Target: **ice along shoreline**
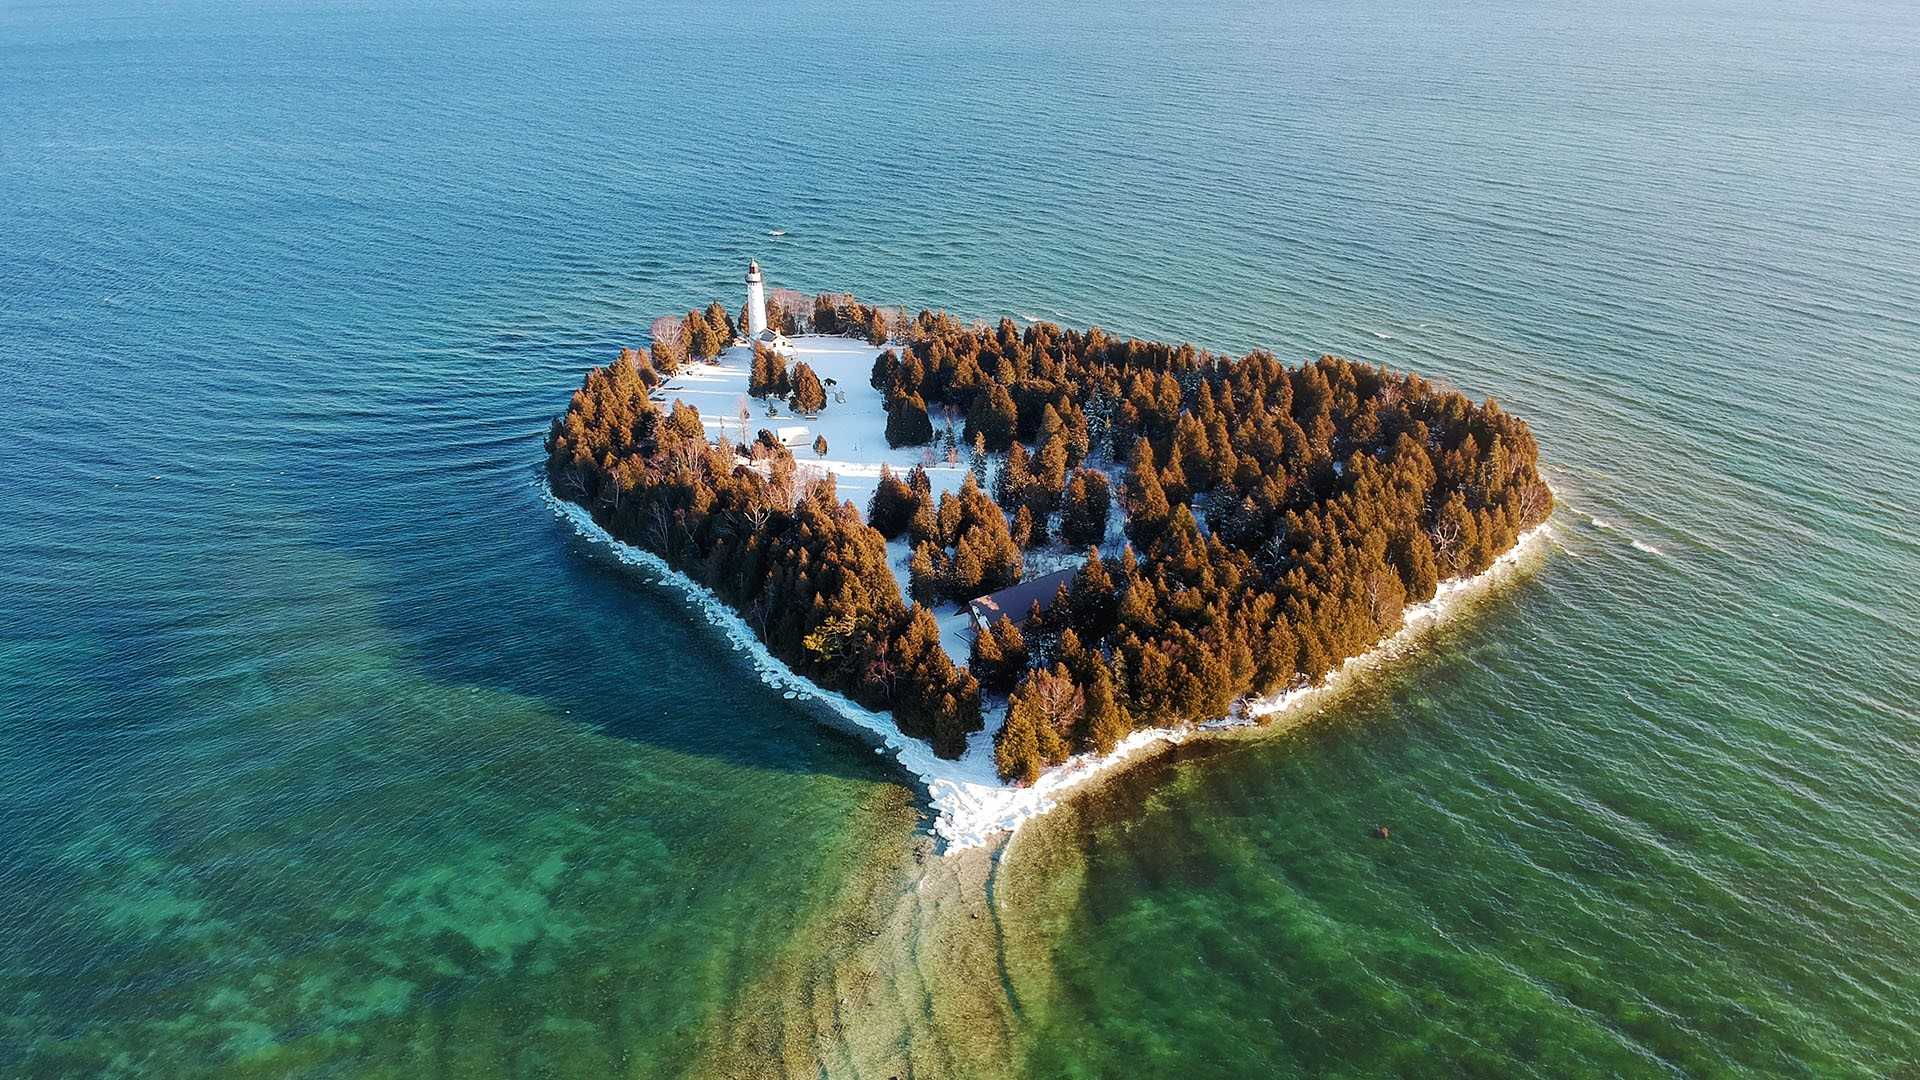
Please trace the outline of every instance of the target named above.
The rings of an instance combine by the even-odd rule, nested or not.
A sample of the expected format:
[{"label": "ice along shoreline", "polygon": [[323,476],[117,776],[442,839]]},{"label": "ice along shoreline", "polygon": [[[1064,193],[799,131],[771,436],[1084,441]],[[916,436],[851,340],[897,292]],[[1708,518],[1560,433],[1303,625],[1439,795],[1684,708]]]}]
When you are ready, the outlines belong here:
[{"label": "ice along shoreline", "polygon": [[583,538],[600,546],[622,564],[651,572],[658,583],[677,589],[736,650],[748,656],[762,681],[796,703],[806,703],[820,722],[869,741],[912,776],[931,804],[934,815],[932,829],[942,853],[986,845],[1019,829],[1022,824],[1055,808],[1068,793],[1163,748],[1265,724],[1338,692],[1357,675],[1402,654],[1415,637],[1450,618],[1466,600],[1508,580],[1535,564],[1553,525],[1551,517],[1521,535],[1515,544],[1478,575],[1441,582],[1433,599],[1406,607],[1400,628],[1365,653],[1347,659],[1318,685],[1238,702],[1228,715],[1180,729],[1156,728],[1133,731],[1107,754],[1078,754],[1044,771],[1034,784],[1016,787],[998,779],[992,751],[1004,709],[989,712],[986,729],[969,735],[965,754],[953,761],[936,756],[928,742],[902,734],[889,714],[868,709],[842,694],[818,686],[771,654],[745,621],[710,590],[670,566],[662,557],[613,537],[581,505],[559,498],[542,480],[541,491],[549,506]]}]

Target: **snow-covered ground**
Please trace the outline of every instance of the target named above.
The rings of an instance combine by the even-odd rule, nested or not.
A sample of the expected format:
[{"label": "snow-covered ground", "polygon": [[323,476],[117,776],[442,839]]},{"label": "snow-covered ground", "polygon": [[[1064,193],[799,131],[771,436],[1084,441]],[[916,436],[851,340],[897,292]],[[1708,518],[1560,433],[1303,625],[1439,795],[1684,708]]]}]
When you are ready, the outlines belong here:
[{"label": "snow-covered ground", "polygon": [[[805,428],[805,434],[788,439],[798,466],[833,473],[840,496],[864,508],[875,490],[883,463],[902,476],[916,464],[925,464],[935,495],[960,488],[966,471],[967,449],[960,444],[958,464],[947,464],[942,443],[945,423],[937,411],[933,417],[936,443],[931,447],[889,448],[884,435],[886,420],[884,396],[869,385],[872,364],[883,349],[849,338],[811,335],[791,338],[791,347],[782,350],[792,362],[806,362],[827,385],[828,405],[812,420],[795,416],[783,401],[777,403],[778,417],[767,417],[765,402],[746,396],[753,350],[744,344],[728,348],[715,364],[692,361],[653,393],[661,401],[683,400],[700,410],[705,427],[713,435],[740,442],[749,441],[760,429]],[[817,457],[812,448],[816,435],[827,438],[828,454]],[[956,442],[962,439],[963,422],[953,417]],[[740,411],[744,404],[749,413],[742,439]]]},{"label": "snow-covered ground", "polygon": [[[1529,562],[1551,525],[1532,529],[1487,571],[1477,577],[1443,583],[1433,601],[1408,608],[1402,630],[1368,654],[1348,660],[1320,686],[1239,703],[1231,714],[1189,729],[1136,731],[1105,755],[1082,754],[1048,770],[1030,787],[1012,787],[996,777],[992,741],[1005,717],[1003,704],[988,707],[986,730],[970,736],[965,754],[953,762],[936,757],[928,743],[899,734],[891,717],[809,682],[768,652],[745,622],[711,591],[675,571],[654,554],[612,538],[580,507],[549,494],[547,498],[581,535],[606,546],[622,562],[645,569],[684,594],[753,663],[763,680],[790,699],[824,706],[838,724],[871,735],[879,753],[892,755],[926,790],[936,816],[933,829],[948,851],[985,844],[1053,808],[1073,789],[1157,747],[1260,722],[1333,693],[1360,672],[1403,650],[1410,640],[1457,609],[1462,601]],[[693,363],[655,392],[662,400],[682,399],[700,409],[709,431],[738,439],[742,401],[751,409],[746,432],[805,424],[810,430],[794,451],[798,460],[833,473],[841,495],[864,508],[885,462],[901,473],[924,460],[921,448],[890,449],[885,442],[883,399],[866,381],[879,348],[845,338],[809,336],[795,339],[790,355],[811,365],[823,380],[833,378],[827,408],[811,422],[793,418],[782,403],[779,418],[767,418],[763,404],[745,397],[751,353],[746,346],[731,347],[715,365]],[[970,638],[966,613],[940,610],[942,641],[958,665],[966,663]],[[966,470],[964,449],[956,466],[939,459],[927,467],[936,493],[960,488]],[[902,539],[889,544],[890,561],[904,590],[907,544]],[[819,459],[810,449],[814,434],[826,435],[830,453]]]}]

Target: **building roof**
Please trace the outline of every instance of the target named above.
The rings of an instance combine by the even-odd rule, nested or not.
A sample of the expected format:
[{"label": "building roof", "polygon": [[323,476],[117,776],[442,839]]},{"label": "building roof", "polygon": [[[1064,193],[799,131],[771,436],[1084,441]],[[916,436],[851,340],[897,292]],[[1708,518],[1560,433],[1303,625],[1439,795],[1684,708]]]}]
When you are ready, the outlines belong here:
[{"label": "building roof", "polygon": [[757,264],[757,260],[750,260],[748,274],[749,278],[760,276],[760,269]]},{"label": "building roof", "polygon": [[1016,625],[1024,623],[1033,604],[1038,601],[1043,608],[1048,605],[1059,587],[1069,583],[1080,568],[1075,566],[1028,579],[970,601],[970,607],[976,619],[991,623],[1004,615]]}]

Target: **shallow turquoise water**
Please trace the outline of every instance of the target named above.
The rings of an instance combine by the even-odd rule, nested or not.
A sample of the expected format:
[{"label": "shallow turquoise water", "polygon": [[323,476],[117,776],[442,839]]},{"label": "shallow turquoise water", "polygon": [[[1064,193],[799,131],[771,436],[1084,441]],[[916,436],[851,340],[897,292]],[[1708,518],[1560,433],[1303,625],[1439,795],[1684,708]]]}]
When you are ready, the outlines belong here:
[{"label": "shallow turquoise water", "polygon": [[579,546],[538,500],[538,435],[578,376],[667,310],[733,293],[750,254],[780,283],[1302,356],[1332,350],[1411,367],[1499,399],[1533,421],[1564,503],[1547,563],[1401,671],[1292,737],[1183,755],[1116,784],[1027,860],[1053,877],[1009,913],[1047,931],[1018,957],[1033,1073],[1901,1075],[1920,1055],[1916,573],[1920,573],[1920,21],[1908,4],[1555,3],[982,7],[923,17],[881,5],[737,10],[193,4],[163,12],[56,3],[0,8],[0,585],[0,1071],[30,1075],[668,1074],[692,1067],[702,1029],[806,930],[846,875],[899,856],[916,815],[895,777],[767,692],[678,609]]}]

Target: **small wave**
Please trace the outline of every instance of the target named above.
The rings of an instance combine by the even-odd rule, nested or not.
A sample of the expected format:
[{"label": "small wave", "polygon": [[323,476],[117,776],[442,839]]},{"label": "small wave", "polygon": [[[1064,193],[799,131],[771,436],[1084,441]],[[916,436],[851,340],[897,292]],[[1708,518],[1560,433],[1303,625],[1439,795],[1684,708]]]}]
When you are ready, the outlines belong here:
[{"label": "small wave", "polygon": [[1600,529],[1606,530],[1610,530],[1614,528],[1612,523],[1604,519],[1597,517],[1590,517],[1591,524]]},{"label": "small wave", "polygon": [[783,229],[775,229],[769,231],[768,236],[776,238],[787,236],[787,231]]},{"label": "small wave", "polygon": [[1393,340],[1393,335],[1388,332],[1375,330],[1370,332],[1378,339],[1383,340]]},{"label": "small wave", "polygon": [[1647,554],[1657,556],[1664,556],[1664,552],[1656,546],[1649,544],[1637,539],[1631,540],[1631,546],[1635,549]]}]

